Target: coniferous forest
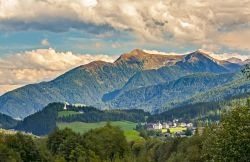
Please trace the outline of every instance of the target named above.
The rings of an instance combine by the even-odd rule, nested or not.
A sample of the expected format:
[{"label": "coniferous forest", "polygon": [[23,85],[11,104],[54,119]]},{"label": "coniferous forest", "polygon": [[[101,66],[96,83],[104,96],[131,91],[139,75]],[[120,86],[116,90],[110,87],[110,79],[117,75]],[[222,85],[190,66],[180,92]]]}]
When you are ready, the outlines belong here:
[{"label": "coniferous forest", "polygon": [[0,134],[0,149],[1,161],[8,162],[27,162],[31,161],[58,162],[106,162],[164,162],[162,161],[177,162],[183,161],[190,162],[217,161],[233,161],[246,162],[250,161],[250,129],[249,125],[250,121],[250,100],[245,106],[236,106],[229,111],[222,114],[221,122],[218,124],[211,124],[201,129],[198,128],[194,136],[182,138],[173,138],[162,140],[145,136],[143,141],[127,141],[121,129],[107,123],[105,127],[95,129],[91,130],[84,134],[78,134],[69,129],[60,130],[56,129],[46,137],[39,137],[27,135],[20,133],[9,135],[11,134]]}]

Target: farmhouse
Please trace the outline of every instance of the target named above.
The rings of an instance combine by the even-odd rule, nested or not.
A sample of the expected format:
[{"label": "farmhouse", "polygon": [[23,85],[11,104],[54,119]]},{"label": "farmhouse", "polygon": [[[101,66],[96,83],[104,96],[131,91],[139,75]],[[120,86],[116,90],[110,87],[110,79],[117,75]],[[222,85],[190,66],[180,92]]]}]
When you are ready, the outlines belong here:
[{"label": "farmhouse", "polygon": [[162,125],[159,121],[158,123],[153,125],[153,128],[156,130],[161,130],[162,129]]},{"label": "farmhouse", "polygon": [[147,129],[150,130],[159,130],[173,128],[181,127],[184,128],[192,128],[193,126],[193,124],[192,123],[188,123],[182,122],[178,123],[178,119],[174,119],[172,123],[171,121],[161,123],[161,122],[154,123],[150,123],[146,124]]},{"label": "farmhouse", "polygon": [[193,126],[193,124],[192,123],[188,123],[187,126],[188,128],[192,128]]},{"label": "farmhouse", "polygon": [[170,123],[166,123],[166,122],[162,124],[162,128],[165,129],[171,128],[169,127],[171,126]]}]

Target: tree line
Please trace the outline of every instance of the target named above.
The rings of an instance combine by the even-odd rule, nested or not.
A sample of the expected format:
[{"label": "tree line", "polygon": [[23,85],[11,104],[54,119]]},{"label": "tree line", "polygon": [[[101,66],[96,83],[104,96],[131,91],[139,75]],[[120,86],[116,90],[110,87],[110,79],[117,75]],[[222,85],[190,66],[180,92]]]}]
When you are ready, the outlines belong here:
[{"label": "tree line", "polygon": [[130,162],[161,162],[165,161],[170,162],[178,162],[182,161],[189,162],[218,161],[225,161],[246,162],[250,161],[250,129],[249,125],[250,121],[250,99],[246,105],[247,106],[236,106],[229,111],[224,113],[219,124],[213,124],[208,126],[197,131],[195,135],[191,137],[179,138],[174,138],[162,140],[156,138],[144,137],[144,140],[127,142],[123,132],[119,127],[111,126],[108,122],[105,127],[94,129],[84,134],[78,134],[69,129],[60,130],[56,129],[46,137],[39,138],[26,135],[19,133],[12,135],[0,134],[0,160],[7,162],[33,162],[37,161],[48,162]]},{"label": "tree line", "polygon": [[59,122],[71,122],[78,121],[82,122],[91,123],[105,121],[120,121],[124,120],[134,122],[145,122],[145,117],[150,115],[151,114],[142,110],[137,110],[133,109],[129,110],[99,110],[93,107],[87,106],[81,106],[67,105],[67,110],[81,112],[81,113],[73,115],[58,117],[58,112],[62,111],[66,111],[64,109],[64,104],[62,103],[51,103],[42,110],[36,113],[25,118],[22,122],[18,123],[16,127],[13,127],[17,130],[19,130],[35,134],[36,135],[47,135],[53,131],[57,126],[56,123]]}]

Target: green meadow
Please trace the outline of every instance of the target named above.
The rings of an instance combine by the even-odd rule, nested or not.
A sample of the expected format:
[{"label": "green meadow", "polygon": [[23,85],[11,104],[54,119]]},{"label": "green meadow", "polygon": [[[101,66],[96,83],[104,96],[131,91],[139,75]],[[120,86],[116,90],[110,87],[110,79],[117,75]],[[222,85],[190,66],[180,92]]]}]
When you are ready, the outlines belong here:
[{"label": "green meadow", "polygon": [[[82,134],[87,132],[88,131],[92,129],[103,127],[108,123],[106,122],[89,123],[79,122],[72,122],[70,123],[57,123],[57,125],[59,129],[70,128],[74,131]],[[111,124],[111,125],[120,127],[124,132],[124,136],[125,135],[127,140],[130,141],[139,141],[144,139],[139,136],[139,132],[133,129],[136,127],[137,123],[126,121],[114,121],[109,123]]]},{"label": "green meadow", "polygon": [[[174,128],[168,128],[170,129],[170,133],[173,133],[181,131],[185,131],[187,128],[180,127],[176,127]],[[162,129],[162,133],[167,132],[167,129]]]}]

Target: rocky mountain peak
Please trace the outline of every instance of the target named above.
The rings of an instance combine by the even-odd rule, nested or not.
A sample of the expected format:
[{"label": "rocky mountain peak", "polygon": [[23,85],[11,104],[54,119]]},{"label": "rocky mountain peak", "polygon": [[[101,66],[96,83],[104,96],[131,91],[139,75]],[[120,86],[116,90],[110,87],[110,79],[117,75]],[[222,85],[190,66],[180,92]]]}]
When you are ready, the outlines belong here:
[{"label": "rocky mountain peak", "polygon": [[147,58],[147,53],[140,49],[134,49],[134,50],[128,53],[123,54],[116,60],[119,61],[133,61],[137,60],[138,61],[144,59],[146,56]]},{"label": "rocky mountain peak", "polygon": [[194,52],[187,55],[186,56],[183,61],[186,62],[191,62],[195,63],[193,62],[198,62],[203,61],[208,59],[211,60],[215,61],[215,59],[210,56],[209,55],[209,54],[202,50],[198,50]]},{"label": "rocky mountain peak", "polygon": [[116,63],[123,62],[125,62],[129,64],[140,64],[143,68],[144,70],[151,69],[157,69],[164,66],[174,65],[177,62],[181,60],[185,56],[181,55],[170,55],[154,54],[148,53],[140,49],[135,49],[129,53],[126,53],[120,56],[116,61]]},{"label": "rocky mountain peak", "polygon": [[231,62],[229,63],[234,63],[241,64],[243,61],[241,59],[234,57],[230,58],[225,61]]}]

